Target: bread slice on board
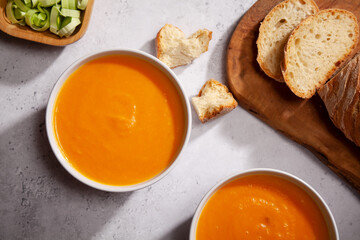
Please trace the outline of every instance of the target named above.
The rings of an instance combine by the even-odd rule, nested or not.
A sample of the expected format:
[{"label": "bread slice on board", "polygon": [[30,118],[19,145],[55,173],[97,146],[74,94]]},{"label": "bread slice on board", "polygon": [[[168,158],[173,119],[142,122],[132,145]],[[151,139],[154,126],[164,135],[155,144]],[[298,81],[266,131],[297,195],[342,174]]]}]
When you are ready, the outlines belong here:
[{"label": "bread slice on board", "polygon": [[327,9],[319,12],[315,15],[310,16],[298,25],[290,36],[284,51],[285,51],[283,65],[283,76],[286,83],[293,93],[302,98],[310,98],[315,94],[316,90],[323,86],[335,71],[346,59],[352,52],[356,46],[358,41],[359,29],[358,23],[356,17],[349,11],[337,9]]},{"label": "bread slice on board", "polygon": [[347,138],[354,142],[358,146],[360,146],[360,52],[339,72],[321,88],[319,89],[318,93],[325,104],[330,117],[336,127],[337,127],[345,134]]},{"label": "bread slice on board", "polygon": [[204,123],[210,119],[224,114],[229,112],[234,109],[237,105],[236,101],[231,94],[226,86],[213,79],[209,79],[204,85],[201,89],[197,97],[192,97],[192,103],[197,114],[201,122]]},{"label": "bread slice on board", "polygon": [[173,68],[191,63],[194,59],[199,57],[203,53],[207,51],[209,43],[212,38],[212,32],[206,29],[199,30],[192,35],[188,38],[186,38],[184,33],[178,28],[170,24],[167,24],[161,28],[157,35],[156,40],[157,57],[168,66],[171,68]]},{"label": "bread slice on board", "polygon": [[278,81],[283,82],[283,78],[281,70],[280,64],[284,56],[284,48],[289,36],[296,26],[303,20],[310,15],[316,14],[319,10],[316,4],[313,0],[285,0],[277,5],[270,11],[261,24],[257,41],[258,55],[257,60],[262,70],[270,77]]}]

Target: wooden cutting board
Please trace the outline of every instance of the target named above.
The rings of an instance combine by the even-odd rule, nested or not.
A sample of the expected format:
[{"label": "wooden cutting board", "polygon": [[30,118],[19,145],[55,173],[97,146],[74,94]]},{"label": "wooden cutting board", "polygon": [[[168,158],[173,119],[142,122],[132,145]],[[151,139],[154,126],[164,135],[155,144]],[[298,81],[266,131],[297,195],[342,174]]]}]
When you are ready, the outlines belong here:
[{"label": "wooden cutting board", "polygon": [[[279,83],[266,76],[261,70],[256,60],[257,52],[256,42],[260,23],[266,15],[280,0],[258,0],[240,20],[231,38],[227,51],[227,75],[230,88],[241,106],[272,127],[305,147],[315,154],[321,161],[338,175],[345,179],[356,189],[360,192],[360,148],[347,139],[332,123],[324,105],[319,97],[315,96],[309,100],[304,100],[297,97],[289,90],[285,84]],[[315,0],[321,10],[328,8],[339,8],[351,11],[360,19],[360,0]],[[360,44],[357,49],[360,49]]]}]

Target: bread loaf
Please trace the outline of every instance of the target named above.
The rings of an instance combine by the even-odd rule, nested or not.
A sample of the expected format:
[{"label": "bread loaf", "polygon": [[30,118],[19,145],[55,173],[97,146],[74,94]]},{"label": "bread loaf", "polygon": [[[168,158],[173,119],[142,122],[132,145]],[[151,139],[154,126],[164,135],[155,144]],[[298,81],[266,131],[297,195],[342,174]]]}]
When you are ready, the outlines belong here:
[{"label": "bread loaf", "polygon": [[202,29],[197,31],[193,35],[188,38],[186,38],[184,33],[178,28],[170,24],[167,24],[161,28],[157,35],[156,40],[157,57],[168,66],[171,68],[173,68],[191,63],[194,59],[199,57],[203,53],[207,51],[209,43],[212,38],[212,32],[206,29]]},{"label": "bread loaf", "polygon": [[209,79],[204,85],[201,89],[197,97],[192,97],[192,103],[197,114],[198,114],[199,120],[203,123],[213,118],[224,114],[229,112],[234,109],[237,105],[236,101],[231,94],[226,86],[213,79]]},{"label": "bread loaf", "polygon": [[357,44],[359,32],[359,28],[356,17],[351,12],[338,9],[327,9],[321,11],[314,15],[310,16],[300,23],[291,34],[286,45],[283,64],[283,76],[286,83],[293,93],[302,98],[309,98],[315,94],[317,89],[321,88],[340,65],[352,52]]},{"label": "bread loaf", "polygon": [[319,89],[318,93],[324,103],[331,119],[335,125],[337,127],[344,133],[346,137],[352,141],[358,146],[360,146],[360,54],[357,54],[346,66],[322,87]]},{"label": "bread loaf", "polygon": [[262,70],[270,77],[278,81],[284,82],[280,66],[281,61],[283,60],[284,52],[283,50],[290,34],[297,25],[308,16],[314,14],[319,10],[316,4],[313,0],[285,0],[274,7],[266,16],[261,24],[257,41],[258,55],[257,60]]}]

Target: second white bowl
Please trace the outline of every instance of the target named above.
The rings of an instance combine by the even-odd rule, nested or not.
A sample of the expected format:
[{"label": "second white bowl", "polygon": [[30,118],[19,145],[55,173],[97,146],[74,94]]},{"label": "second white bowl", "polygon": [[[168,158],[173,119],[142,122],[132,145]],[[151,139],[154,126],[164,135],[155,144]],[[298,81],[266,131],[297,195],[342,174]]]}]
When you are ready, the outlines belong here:
[{"label": "second white bowl", "polygon": [[196,240],[196,232],[198,223],[201,213],[208,201],[212,196],[215,192],[230,182],[243,177],[257,175],[269,175],[281,178],[290,182],[301,188],[303,190],[313,199],[318,206],[325,219],[329,232],[330,240],[338,240],[339,238],[338,231],[335,222],[334,218],[329,208],[325,202],[319,194],[309,185],[305,182],[299,178],[289,173],[283,171],[272,169],[258,168],[260,169],[253,169],[246,171],[236,173],[228,177],[221,181],[217,184],[207,193],[198,206],[196,211],[192,220],[190,234],[190,240]]}]

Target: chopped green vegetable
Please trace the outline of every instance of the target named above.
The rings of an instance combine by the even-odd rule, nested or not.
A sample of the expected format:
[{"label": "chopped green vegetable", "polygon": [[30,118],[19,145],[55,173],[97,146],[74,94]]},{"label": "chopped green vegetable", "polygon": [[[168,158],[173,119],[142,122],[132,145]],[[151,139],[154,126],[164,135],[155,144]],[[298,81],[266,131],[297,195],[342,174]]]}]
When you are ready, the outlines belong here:
[{"label": "chopped green vegetable", "polygon": [[6,6],[6,14],[9,20],[14,24],[16,24],[25,25],[25,21],[24,16],[25,18],[25,12],[21,11],[15,3],[14,5],[14,1],[9,1]]},{"label": "chopped green vegetable", "polygon": [[33,8],[36,7],[39,2],[39,0],[32,0],[31,3],[32,1],[32,6]]},{"label": "chopped green vegetable", "polygon": [[87,6],[88,0],[78,0],[77,4],[77,8],[81,10],[85,10],[86,6]]},{"label": "chopped green vegetable", "polygon": [[15,9],[14,10],[14,15],[16,19],[23,19],[25,16],[25,12],[21,11],[21,10],[17,8]]},{"label": "chopped green vegetable", "polygon": [[39,4],[44,7],[50,7],[60,2],[60,0],[39,0]]},{"label": "chopped green vegetable", "polygon": [[60,25],[60,29],[64,27],[70,23],[72,19],[71,17],[66,17],[64,18],[63,19],[63,20]]},{"label": "chopped green vegetable", "polygon": [[61,15],[65,17],[69,17],[80,18],[80,13],[82,13],[78,10],[66,9],[62,8],[61,11]]},{"label": "chopped green vegetable", "polygon": [[61,20],[60,11],[60,7],[58,6],[53,6],[50,13],[50,31],[55,34],[58,35],[58,31],[60,28]]},{"label": "chopped green vegetable", "polygon": [[8,0],[6,7],[6,15],[13,24],[27,25],[37,31],[45,31],[48,29],[53,33],[61,37],[69,37],[75,30],[77,26],[81,24],[80,18],[81,16],[81,10],[85,10],[88,0]]},{"label": "chopped green vegetable", "polygon": [[62,7],[62,8],[67,9],[71,9],[75,10],[77,7],[76,0],[63,0],[61,1]]},{"label": "chopped green vegetable", "polygon": [[26,12],[31,9],[29,8],[32,7],[27,5],[21,0],[14,0],[14,2],[20,9],[21,10],[25,12]]},{"label": "chopped green vegetable", "polygon": [[44,31],[48,29],[50,25],[49,12],[45,9],[40,9],[42,10],[36,9],[31,9],[25,13],[25,21],[28,26],[37,31]]},{"label": "chopped green vegetable", "polygon": [[76,0],[68,0],[70,1],[69,5],[69,9],[76,10],[77,8]]},{"label": "chopped green vegetable", "polygon": [[68,24],[62,26],[62,27],[59,31],[59,36],[62,37],[64,36],[67,37],[71,35],[76,27],[77,26],[82,22],[77,18],[70,18],[66,17],[65,20],[68,19],[70,19],[70,23],[69,21]]}]

